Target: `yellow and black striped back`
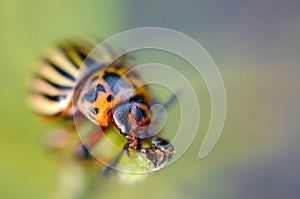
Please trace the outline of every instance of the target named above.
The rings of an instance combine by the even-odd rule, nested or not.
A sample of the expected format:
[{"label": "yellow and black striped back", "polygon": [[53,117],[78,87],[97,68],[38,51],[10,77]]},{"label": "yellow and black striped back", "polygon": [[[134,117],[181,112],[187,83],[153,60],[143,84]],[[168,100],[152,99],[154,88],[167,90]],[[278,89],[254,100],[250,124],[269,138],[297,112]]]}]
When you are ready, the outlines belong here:
[{"label": "yellow and black striped back", "polygon": [[[40,63],[35,74],[30,82],[29,103],[30,107],[38,114],[46,116],[62,117],[64,118],[72,116],[72,99],[74,92],[75,83],[80,69],[85,59],[90,59],[85,61],[86,65],[91,61],[95,63],[111,63],[119,52],[111,46],[107,45],[101,48],[97,48],[97,53],[89,54],[97,44],[95,41],[89,40],[77,39],[62,43],[51,49],[46,55]],[[125,61],[124,57],[120,57],[118,61]]]}]

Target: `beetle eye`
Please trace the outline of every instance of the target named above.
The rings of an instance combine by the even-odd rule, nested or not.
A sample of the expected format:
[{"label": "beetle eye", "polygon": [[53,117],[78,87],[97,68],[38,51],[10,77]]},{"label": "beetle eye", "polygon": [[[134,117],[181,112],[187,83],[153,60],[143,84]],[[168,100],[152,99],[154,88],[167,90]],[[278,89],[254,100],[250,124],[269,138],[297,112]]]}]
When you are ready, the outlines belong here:
[{"label": "beetle eye", "polygon": [[112,120],[118,127],[120,131],[124,134],[126,134],[130,129],[130,124],[128,120],[129,110],[128,106],[125,104],[119,106],[114,110]]}]

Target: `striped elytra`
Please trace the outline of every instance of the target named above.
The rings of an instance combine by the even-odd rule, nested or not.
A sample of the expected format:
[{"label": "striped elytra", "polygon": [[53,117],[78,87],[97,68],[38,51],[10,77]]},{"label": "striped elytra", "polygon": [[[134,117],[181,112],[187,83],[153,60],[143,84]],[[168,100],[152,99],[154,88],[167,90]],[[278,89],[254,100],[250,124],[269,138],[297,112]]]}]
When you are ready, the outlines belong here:
[{"label": "striped elytra", "polygon": [[[86,68],[89,68],[89,64],[96,64],[98,68],[97,70],[101,70],[102,65],[112,62],[113,60],[119,52],[113,47],[109,45],[99,48],[97,48],[96,52],[89,54],[96,46],[97,42],[90,40],[80,39],[75,40],[70,40],[59,44],[48,51],[39,64],[35,73],[30,82],[28,102],[33,111],[44,116],[57,117],[61,117],[63,118],[72,116],[72,98],[74,94],[74,89],[76,86],[77,78],[79,71],[83,64],[84,59],[86,64],[88,64]],[[123,62],[128,62],[124,56],[116,60]]]},{"label": "striped elytra", "polygon": [[[79,39],[65,42],[59,44],[53,48],[44,56],[31,80],[30,84],[28,102],[32,109],[40,115],[55,118],[72,119],[74,113],[80,113],[80,119],[83,116],[95,124],[105,130],[110,123],[128,140],[119,154],[109,165],[104,171],[105,175],[110,173],[110,167],[115,167],[124,150],[129,153],[129,148],[146,154],[145,157],[151,162],[155,168],[165,164],[174,154],[174,150],[172,145],[156,136],[148,126],[151,122],[150,113],[151,97],[146,85],[137,73],[131,70],[131,61],[126,55],[118,56],[122,53],[114,47],[106,44],[97,47],[97,42]],[[90,157],[88,149],[92,147],[102,136],[96,138],[92,135],[86,137],[87,142],[82,144],[80,156],[86,158]],[[143,141],[149,143],[147,147],[143,146]],[[143,135],[154,135],[149,138]]]}]

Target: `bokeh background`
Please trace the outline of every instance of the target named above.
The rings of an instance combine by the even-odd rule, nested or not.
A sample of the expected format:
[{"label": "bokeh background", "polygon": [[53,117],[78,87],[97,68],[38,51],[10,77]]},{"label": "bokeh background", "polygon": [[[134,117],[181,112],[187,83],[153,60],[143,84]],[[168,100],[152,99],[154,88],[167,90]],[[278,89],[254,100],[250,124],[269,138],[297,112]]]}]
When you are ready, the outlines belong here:
[{"label": "bokeh background", "polygon": [[[226,122],[221,138],[211,154],[204,159],[198,160],[198,152],[206,129],[209,116],[209,101],[207,101],[207,91],[199,89],[198,94],[204,115],[197,138],[185,155],[175,163],[163,170],[132,186],[128,186],[118,182],[114,179],[103,180],[97,188],[97,198],[154,198],[201,198],[205,199],[228,198],[300,198],[300,152],[299,141],[300,91],[299,86],[300,64],[300,1],[294,0],[282,1],[278,0],[250,1],[241,0],[217,1],[191,1],[185,2],[177,0],[167,1],[102,1],[98,0],[86,1],[74,1],[0,0],[0,64],[1,68],[0,79],[0,108],[1,112],[0,121],[0,198],[53,198],[53,192],[57,186],[57,164],[43,148],[40,140],[43,133],[47,131],[47,127],[33,116],[25,103],[28,79],[34,69],[34,64],[39,58],[45,47],[62,38],[72,35],[95,36],[106,38],[115,33],[131,28],[147,26],[159,26],[173,29],[183,32],[200,42],[216,62],[224,79],[228,99],[228,109]],[[72,175],[67,175],[72,182]],[[80,196],[72,198],[85,198]]]}]

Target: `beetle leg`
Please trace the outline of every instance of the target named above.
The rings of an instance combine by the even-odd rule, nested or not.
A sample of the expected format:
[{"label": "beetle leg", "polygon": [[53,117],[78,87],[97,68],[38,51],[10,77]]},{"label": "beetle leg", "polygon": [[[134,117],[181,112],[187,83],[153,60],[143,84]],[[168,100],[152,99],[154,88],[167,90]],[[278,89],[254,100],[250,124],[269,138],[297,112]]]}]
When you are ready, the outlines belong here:
[{"label": "beetle leg", "polygon": [[128,150],[130,146],[130,144],[128,141],[124,146],[122,150],[120,152],[112,162],[108,164],[103,172],[103,176],[109,176],[111,173],[113,169],[118,163],[120,159],[124,152],[126,152],[129,157],[129,152]]},{"label": "beetle leg", "polygon": [[79,154],[78,152],[78,157],[83,158],[86,160],[94,160],[94,158],[90,153],[86,146],[83,144],[81,144]]},{"label": "beetle leg", "polygon": [[80,158],[83,158],[87,160],[95,160],[95,158],[90,154],[89,150],[101,139],[104,134],[104,130],[102,130],[95,132],[88,136],[85,142],[81,144],[79,151],[78,151],[76,156]]},{"label": "beetle leg", "polygon": [[176,100],[176,98],[181,96],[181,92],[179,91],[177,91],[171,95],[168,100],[163,106],[166,110],[173,104],[174,104],[174,103]]}]

